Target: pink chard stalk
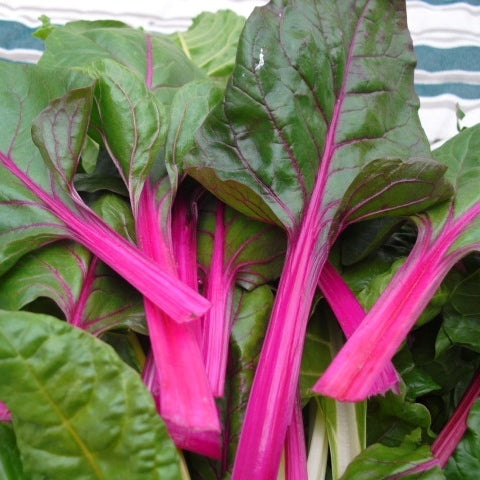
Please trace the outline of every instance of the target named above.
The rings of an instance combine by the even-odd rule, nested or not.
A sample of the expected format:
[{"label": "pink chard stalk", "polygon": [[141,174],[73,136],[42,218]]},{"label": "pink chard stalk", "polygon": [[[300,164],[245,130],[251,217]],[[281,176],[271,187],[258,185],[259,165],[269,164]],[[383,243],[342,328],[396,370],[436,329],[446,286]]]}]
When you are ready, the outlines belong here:
[{"label": "pink chard stalk", "polygon": [[450,270],[463,256],[480,249],[480,232],[477,225],[480,215],[480,198],[474,176],[470,172],[478,167],[478,153],[480,149],[479,126],[462,132],[437,150],[434,157],[448,166],[447,177],[455,187],[456,194],[451,200],[412,218],[418,229],[418,235],[414,248],[389,285],[368,313],[361,325],[353,334],[314,387],[314,391],[345,401],[358,401],[366,398],[376,378],[392,358]]},{"label": "pink chard stalk", "polygon": [[[360,325],[366,315],[364,308],[357,299],[354,294],[339,273],[331,263],[327,261],[324,266],[321,273],[318,284],[337,319],[346,337],[349,338]],[[373,385],[371,390],[369,396],[383,394],[389,390],[399,393],[400,376],[391,362],[389,362],[379,376]]]},{"label": "pink chard stalk", "polygon": [[0,422],[11,422],[12,420],[11,414],[8,408],[4,403],[0,402]]},{"label": "pink chard stalk", "polygon": [[[430,157],[429,146],[417,116],[418,101],[413,90],[414,59],[405,19],[404,2],[336,1],[334,12],[330,1],[294,1],[274,2],[255,10],[248,20],[239,43],[236,67],[229,82],[223,102],[214,110],[197,134],[197,146],[184,161],[189,173],[225,202],[253,218],[280,225],[285,229],[287,238],[286,256],[266,336],[251,391],[233,470],[233,479],[263,480],[276,478],[287,432],[293,413],[305,332],[318,280],[332,245],[340,232],[349,222],[394,211],[414,213],[434,203],[446,193],[442,179],[444,169],[431,160],[405,163],[410,156]],[[332,26],[326,33],[322,26],[326,23]],[[354,211],[350,201],[362,206]],[[370,116],[378,128],[371,128]]]},{"label": "pink chard stalk", "polygon": [[205,277],[206,298],[211,302],[212,308],[204,315],[203,326],[203,351],[207,370],[215,396],[222,397],[224,393],[230,336],[233,324],[235,291],[237,284],[249,290],[277,279],[281,271],[285,245],[283,232],[275,226],[253,221],[230,207],[211,197],[205,200],[200,212],[199,237],[199,261]]},{"label": "pink chard stalk", "polygon": [[[216,87],[209,81],[198,82],[194,81],[175,87],[167,113],[157,95],[161,88],[155,75],[163,65],[155,64],[156,48],[152,36],[145,35],[146,74],[144,79],[124,66],[107,62],[98,68],[96,104],[100,121],[96,127],[110,156],[127,186],[136,224],[137,242],[146,255],[185,285],[197,291],[196,276],[190,271],[198,265],[192,257],[192,244],[197,241],[193,233],[197,222],[189,223],[189,209],[179,204],[173,221],[172,212],[182,178],[182,152],[188,151],[194,139],[193,134],[216,102]],[[179,447],[216,458],[220,457],[220,421],[199,344],[200,332],[200,315],[185,322],[161,310],[146,297],[145,307],[157,379],[159,384],[157,404],[172,436]],[[120,120],[125,131],[119,131],[115,126]],[[186,268],[186,262],[190,262],[190,269]],[[210,302],[203,300],[210,308]]]},{"label": "pink chard stalk", "polygon": [[[220,457],[221,448],[220,441],[220,421],[204,365],[197,334],[195,322],[180,323],[169,317],[146,298],[145,305],[150,337],[157,373],[147,372],[143,375],[150,378],[149,384],[153,386],[152,379],[158,381],[158,389],[153,389],[159,411],[166,424],[173,439],[179,447],[216,458]],[[169,201],[169,190],[163,198],[158,199],[156,191],[147,180],[140,198],[137,221],[137,234],[140,247],[158,263],[168,267],[175,275],[177,271],[171,241],[162,230],[162,212],[165,207],[161,203]],[[153,366],[149,365],[146,370],[151,370]]]}]

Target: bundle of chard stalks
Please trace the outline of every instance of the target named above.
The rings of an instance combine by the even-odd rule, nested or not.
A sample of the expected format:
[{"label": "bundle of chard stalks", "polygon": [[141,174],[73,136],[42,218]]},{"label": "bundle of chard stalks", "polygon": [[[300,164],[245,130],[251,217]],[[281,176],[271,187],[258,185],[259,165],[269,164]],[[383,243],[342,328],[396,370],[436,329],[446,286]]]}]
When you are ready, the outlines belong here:
[{"label": "bundle of chard stalks", "polygon": [[296,480],[343,479],[474,479],[480,468],[480,378],[476,373],[480,365],[480,127],[467,128],[432,152],[419,119],[413,74],[416,62],[406,21],[404,0],[273,0],[244,19],[229,11],[200,14],[188,31],[168,35],[154,34],[114,21],[79,21],[56,27],[46,19],[35,35],[45,42],[45,51],[37,65],[0,62],[0,470],[5,480],[90,479]]}]

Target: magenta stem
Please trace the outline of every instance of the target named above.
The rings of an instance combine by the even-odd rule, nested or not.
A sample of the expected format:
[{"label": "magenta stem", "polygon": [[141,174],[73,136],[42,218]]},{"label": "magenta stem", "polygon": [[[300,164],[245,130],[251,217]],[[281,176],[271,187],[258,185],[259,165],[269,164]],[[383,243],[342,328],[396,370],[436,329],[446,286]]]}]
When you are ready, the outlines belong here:
[{"label": "magenta stem", "polygon": [[437,458],[442,468],[446,465],[466,431],[467,427],[467,422],[468,416],[475,402],[480,395],[480,373],[477,373],[452,416],[446,424],[432,445],[432,452],[435,458]]},{"label": "magenta stem", "polygon": [[298,391],[291,422],[287,430],[285,445],[285,462],[286,480],[308,480],[307,459],[305,437],[301,403],[300,392]]},{"label": "magenta stem", "polygon": [[362,322],[360,326],[347,341],[320,379],[313,388],[315,392],[335,398],[341,401],[361,401],[367,398],[377,378],[393,357],[411,329],[434,295],[449,270],[458,259],[458,255],[449,255],[448,251],[457,237],[451,233],[457,230],[456,225],[451,225],[435,238],[432,226],[427,217],[418,217],[419,222],[424,222],[419,228],[419,234],[414,248],[405,262]]},{"label": "magenta stem", "polygon": [[207,278],[207,297],[212,306],[204,316],[203,337],[203,350],[207,372],[211,383],[213,392],[216,397],[222,397],[224,392],[230,334],[232,326],[231,320],[232,316],[234,285],[233,276],[227,271],[225,255],[226,243],[225,207],[222,202],[217,202],[215,228],[212,251],[212,257]]},{"label": "magenta stem", "polygon": [[50,194],[46,191],[17,166],[12,158],[0,151],[0,161],[39,199],[39,206],[42,206],[65,224],[66,236],[82,244],[101,260],[108,265],[132,285],[170,316],[178,321],[187,321],[202,315],[210,306],[208,301],[174,276],[155,264],[136,247],[119,234],[89,208],[78,199],[75,200],[77,212],[67,205],[54,193]]},{"label": "magenta stem", "polygon": [[[157,405],[171,435],[178,447],[218,459],[221,455],[220,421],[206,372],[200,347],[193,322],[180,323],[170,318],[146,297],[144,301],[149,332],[158,381],[158,392]],[[163,210],[162,200],[156,198],[155,188],[147,181],[140,197],[136,228],[138,241],[141,249],[156,262],[163,264],[169,273],[177,275],[175,260],[173,256],[172,243],[167,233],[163,232],[160,214]]]},{"label": "magenta stem", "polygon": [[[359,326],[367,314],[364,309],[348,285],[339,273],[331,263],[327,261],[322,270],[319,280],[319,286],[337,319],[346,337],[349,338]],[[400,376],[396,370],[392,362],[388,362],[385,368],[380,374],[378,378],[373,385],[369,395],[383,394],[391,388],[395,393],[399,393]]]}]

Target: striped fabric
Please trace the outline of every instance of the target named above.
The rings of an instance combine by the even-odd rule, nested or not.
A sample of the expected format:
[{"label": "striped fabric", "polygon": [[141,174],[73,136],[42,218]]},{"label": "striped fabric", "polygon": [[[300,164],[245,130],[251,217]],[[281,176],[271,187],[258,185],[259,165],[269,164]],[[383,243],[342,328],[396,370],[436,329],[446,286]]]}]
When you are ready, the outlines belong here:
[{"label": "striped fabric", "polygon": [[[407,0],[408,22],[418,60],[415,78],[416,88],[421,100],[420,116],[430,142],[436,146],[457,133],[457,108],[465,114],[460,126],[469,126],[480,122],[480,0]],[[32,32],[40,25],[39,16],[46,15],[55,25],[78,19],[92,20],[96,19],[115,18],[136,27],[142,27],[150,31],[167,33],[188,28],[192,18],[203,10],[214,11],[221,9],[230,9],[244,16],[248,16],[254,7],[265,4],[267,0],[184,0],[152,2],[148,0],[82,0],[81,6],[66,6],[64,0],[42,0],[37,7],[29,0],[0,0],[0,58],[13,61],[34,62],[41,56],[42,42],[32,37]]]}]

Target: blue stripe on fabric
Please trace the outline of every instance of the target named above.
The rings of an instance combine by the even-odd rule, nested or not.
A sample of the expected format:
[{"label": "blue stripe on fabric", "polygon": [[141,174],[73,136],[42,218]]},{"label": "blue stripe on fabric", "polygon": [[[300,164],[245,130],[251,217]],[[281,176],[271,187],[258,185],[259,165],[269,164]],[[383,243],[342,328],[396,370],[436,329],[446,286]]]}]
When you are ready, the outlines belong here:
[{"label": "blue stripe on fabric", "polygon": [[476,85],[463,83],[444,83],[442,84],[416,84],[415,89],[418,95],[422,97],[431,97],[446,94],[451,94],[464,99],[480,99],[480,85]]},{"label": "blue stripe on fabric", "polygon": [[8,50],[21,48],[23,49],[44,50],[44,43],[39,38],[33,37],[33,33],[37,28],[30,28],[23,24],[18,22],[10,21],[0,20],[0,47]]},{"label": "blue stripe on fabric", "polygon": [[[422,0],[422,3],[425,3],[430,5],[437,6],[456,4],[463,3],[474,6],[480,6],[480,0],[462,0],[462,3],[457,0]],[[408,5],[409,1],[407,0],[407,7]]]},{"label": "blue stripe on fabric", "polygon": [[415,47],[415,52],[417,56],[417,68],[423,70],[433,72],[437,71],[452,70],[478,71],[480,76],[480,47],[468,46],[443,49],[420,45]]}]

